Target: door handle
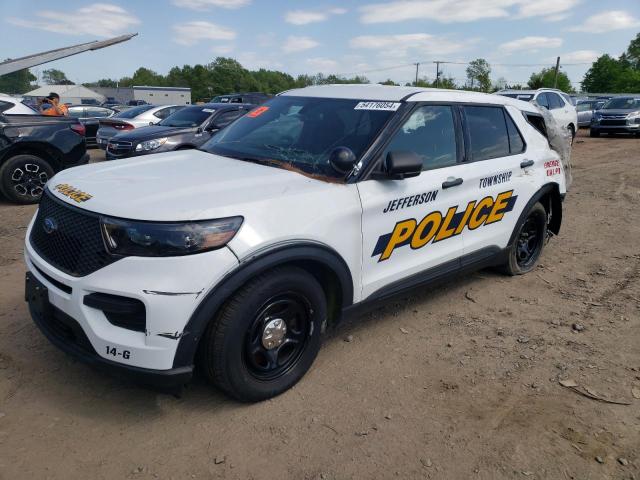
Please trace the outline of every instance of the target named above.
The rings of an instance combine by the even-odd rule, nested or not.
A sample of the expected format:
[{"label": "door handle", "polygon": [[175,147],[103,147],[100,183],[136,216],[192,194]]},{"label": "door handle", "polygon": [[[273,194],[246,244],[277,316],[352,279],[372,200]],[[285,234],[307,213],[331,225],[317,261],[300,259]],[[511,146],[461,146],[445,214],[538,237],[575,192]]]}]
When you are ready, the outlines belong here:
[{"label": "door handle", "polygon": [[523,168],[523,169],[534,165],[534,161],[532,160],[526,160],[522,162],[521,161],[520,167]]},{"label": "door handle", "polygon": [[451,188],[462,184],[464,179],[460,178],[455,178],[451,177],[442,183],[442,188],[445,189]]}]

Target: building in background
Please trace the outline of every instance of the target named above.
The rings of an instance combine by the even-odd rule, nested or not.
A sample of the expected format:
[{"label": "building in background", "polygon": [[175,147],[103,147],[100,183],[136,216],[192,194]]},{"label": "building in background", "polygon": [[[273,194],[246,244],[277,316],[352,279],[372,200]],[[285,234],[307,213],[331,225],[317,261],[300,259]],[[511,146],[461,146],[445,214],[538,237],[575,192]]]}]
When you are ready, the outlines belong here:
[{"label": "building in background", "polygon": [[26,99],[33,100],[47,96],[52,92],[59,94],[61,103],[76,104],[89,104],[98,105],[105,101],[105,97],[97,92],[82,85],[46,85],[28,92],[23,95]]},{"label": "building in background", "polygon": [[105,97],[107,101],[125,105],[132,101],[144,101],[150,104],[161,105],[167,104],[178,105],[186,105],[191,104],[191,89],[182,87],[166,87],[144,86],[135,86],[131,87],[89,87],[95,92]]}]

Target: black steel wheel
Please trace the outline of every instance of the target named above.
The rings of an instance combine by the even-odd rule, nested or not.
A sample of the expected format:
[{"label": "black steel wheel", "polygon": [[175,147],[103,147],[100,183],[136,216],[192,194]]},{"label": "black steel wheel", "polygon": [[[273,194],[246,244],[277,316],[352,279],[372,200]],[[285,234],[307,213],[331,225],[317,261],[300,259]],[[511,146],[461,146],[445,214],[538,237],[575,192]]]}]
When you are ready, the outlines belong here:
[{"label": "black steel wheel", "polygon": [[320,348],[322,327],[326,320],[327,313],[326,299],[323,288],[313,276],[301,268],[291,266],[276,268],[253,278],[237,291],[213,318],[202,340],[199,351],[199,359],[203,372],[212,383],[231,396],[241,401],[252,402],[268,399],[289,389],[301,379],[311,366]]},{"label": "black steel wheel", "polygon": [[537,202],[521,219],[516,226],[516,230],[513,242],[509,249],[507,262],[503,266],[503,270],[510,275],[518,275],[526,273],[534,269],[543,251],[547,236],[547,214],[545,209],[541,203]]},{"label": "black steel wheel", "polygon": [[8,159],[0,169],[0,189],[6,198],[14,203],[25,204],[37,203],[42,195],[45,186],[47,182],[54,174],[52,167],[46,161],[39,157],[25,154],[26,155],[17,155]]},{"label": "black steel wheel", "polygon": [[308,342],[311,325],[310,321],[312,312],[310,303],[308,299],[296,292],[287,292],[268,299],[265,303],[264,307],[260,309],[246,335],[244,357],[249,372],[257,378],[263,380],[271,380],[286,374],[290,369],[298,361]]}]

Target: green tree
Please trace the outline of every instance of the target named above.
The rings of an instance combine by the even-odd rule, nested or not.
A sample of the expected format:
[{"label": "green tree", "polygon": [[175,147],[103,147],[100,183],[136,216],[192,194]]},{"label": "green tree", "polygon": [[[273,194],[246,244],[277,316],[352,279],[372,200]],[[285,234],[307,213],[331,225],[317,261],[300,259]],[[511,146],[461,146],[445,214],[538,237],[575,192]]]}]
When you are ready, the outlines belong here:
[{"label": "green tree", "polygon": [[635,38],[631,41],[627,50],[625,54],[632,68],[636,69],[640,69],[640,33],[638,33]]},{"label": "green tree", "polygon": [[101,79],[99,80],[94,82],[84,83],[83,85],[87,87],[107,87],[114,88],[118,86],[118,82],[116,80],[110,79]]},{"label": "green tree", "polygon": [[51,85],[73,85],[74,83],[66,77],[66,74],[60,70],[51,68],[53,69],[47,69],[42,72],[42,79],[46,84]]},{"label": "green tree", "polygon": [[473,90],[477,90],[485,92],[491,91],[491,81],[490,76],[491,72],[491,68],[488,62],[484,58],[479,58],[470,62],[466,70],[466,73],[470,88]]},{"label": "green tree", "polygon": [[399,84],[394,82],[393,80],[389,79],[388,79],[383,82],[380,82],[381,85],[394,86],[399,86]]},{"label": "green tree", "polygon": [[[530,89],[547,88],[554,88],[555,68],[551,67],[549,68],[544,68],[539,72],[531,74],[530,78],[527,85]],[[574,91],[569,78],[566,73],[559,71],[558,75],[556,88],[568,93],[573,93]]]},{"label": "green tree", "polygon": [[8,94],[23,94],[37,87],[37,85],[32,85],[32,82],[38,79],[27,69],[25,69],[0,76],[0,92]]}]

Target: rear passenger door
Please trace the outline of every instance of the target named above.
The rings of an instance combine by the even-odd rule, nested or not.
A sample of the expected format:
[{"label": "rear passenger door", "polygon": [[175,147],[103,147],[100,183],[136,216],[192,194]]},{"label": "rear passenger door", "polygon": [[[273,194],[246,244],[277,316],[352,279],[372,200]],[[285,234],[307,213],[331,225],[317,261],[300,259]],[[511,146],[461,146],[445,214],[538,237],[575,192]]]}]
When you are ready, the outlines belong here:
[{"label": "rear passenger door", "polygon": [[384,160],[389,152],[412,152],[423,158],[423,168],[420,176],[396,180],[386,178],[365,180],[357,184],[362,204],[363,258],[362,277],[362,299],[366,298],[384,287],[391,288],[394,283],[405,281],[413,275],[431,269],[435,272],[450,269],[457,269],[463,250],[462,238],[455,224],[456,206],[465,203],[465,190],[462,182],[463,170],[467,167],[460,163],[462,147],[457,109],[449,105],[424,105],[416,107],[405,122],[392,137],[380,156],[380,161]]},{"label": "rear passenger door", "polygon": [[505,248],[519,216],[524,206],[535,191],[536,182],[532,171],[536,161],[527,154],[527,146],[521,133],[526,121],[520,112],[513,107],[468,105],[461,107],[465,133],[466,155],[465,180],[470,197],[474,198],[473,213],[468,220],[463,235],[465,255],[470,254],[482,256],[483,252],[488,254],[499,248]]}]

